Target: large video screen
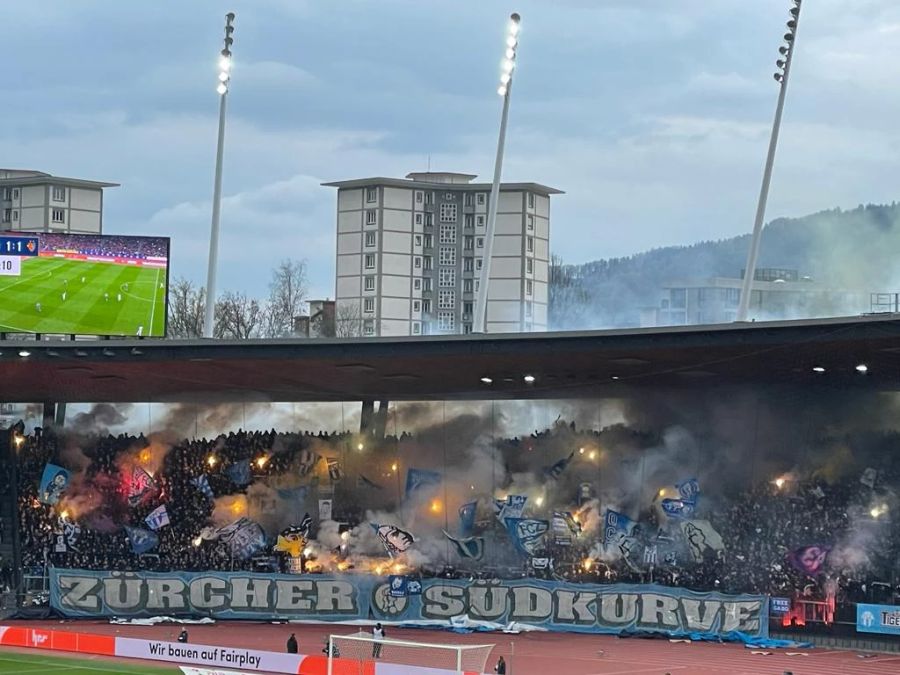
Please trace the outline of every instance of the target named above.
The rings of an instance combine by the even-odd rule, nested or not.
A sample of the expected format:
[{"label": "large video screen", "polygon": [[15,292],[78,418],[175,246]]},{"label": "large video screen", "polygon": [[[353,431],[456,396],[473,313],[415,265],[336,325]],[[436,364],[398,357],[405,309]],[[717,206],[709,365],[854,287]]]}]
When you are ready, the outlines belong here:
[{"label": "large video screen", "polygon": [[163,337],[166,330],[169,251],[169,238],[156,237],[0,232],[0,332]]}]

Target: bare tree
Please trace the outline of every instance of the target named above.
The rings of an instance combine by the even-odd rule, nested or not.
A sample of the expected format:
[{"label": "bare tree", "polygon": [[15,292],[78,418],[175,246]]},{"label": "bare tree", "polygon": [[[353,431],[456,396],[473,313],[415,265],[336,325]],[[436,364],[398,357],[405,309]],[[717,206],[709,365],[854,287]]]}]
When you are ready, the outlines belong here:
[{"label": "bare tree", "polygon": [[203,333],[205,302],[205,289],[180,276],[169,288],[168,334],[170,337],[183,338],[201,337]]},{"label": "bare tree", "polygon": [[305,261],[285,259],[273,270],[270,285],[270,293],[265,314],[265,328],[264,333],[266,337],[278,337],[290,335],[293,329],[294,319],[301,314],[307,291],[307,273]]},{"label": "bare tree", "polygon": [[363,333],[363,322],[360,304],[358,301],[351,301],[343,302],[339,301],[336,303],[335,318],[335,336],[339,338],[361,337]]},{"label": "bare tree", "polygon": [[264,312],[258,300],[251,298],[245,294],[228,291],[216,303],[215,335],[219,338],[246,339],[259,336],[263,327]]}]

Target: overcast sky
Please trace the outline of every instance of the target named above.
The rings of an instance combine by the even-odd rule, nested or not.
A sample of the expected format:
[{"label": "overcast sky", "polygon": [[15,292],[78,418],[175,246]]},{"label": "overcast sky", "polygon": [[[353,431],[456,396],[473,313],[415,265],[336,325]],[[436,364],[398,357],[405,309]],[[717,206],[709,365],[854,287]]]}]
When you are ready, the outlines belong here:
[{"label": "overcast sky", "polygon": [[[425,2],[421,0],[268,0],[123,2],[119,0],[45,0],[5,4],[2,101],[0,108],[0,165],[123,183],[106,194],[105,232],[172,236],[174,274],[205,280],[217,113],[216,62],[225,11],[236,11],[235,67],[228,119],[220,279],[225,288],[265,294],[269,268],[283,256],[309,261],[313,296],[333,296],[335,190],[318,185],[324,181],[379,175],[396,177],[427,168],[468,172],[490,179],[501,102],[495,92],[506,16],[515,9],[524,18],[503,179],[541,182],[566,191],[553,201],[551,249],[572,263],[747,232],[751,225],[778,86],[771,77],[790,0],[553,0]],[[893,0],[805,0],[768,216],[799,215],[830,207],[892,201],[900,195],[900,4]]]}]

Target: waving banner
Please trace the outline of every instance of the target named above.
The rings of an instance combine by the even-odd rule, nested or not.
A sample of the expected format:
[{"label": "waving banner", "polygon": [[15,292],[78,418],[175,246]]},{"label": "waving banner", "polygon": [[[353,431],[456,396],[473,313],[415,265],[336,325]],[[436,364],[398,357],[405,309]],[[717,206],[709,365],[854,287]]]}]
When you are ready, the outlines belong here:
[{"label": "waving banner", "polygon": [[421,595],[409,592],[403,597],[392,596],[389,578],[359,575],[350,577],[321,575],[295,576],[237,572],[158,573],[136,572],[123,579],[120,573],[52,569],[50,578],[51,606],[67,617],[96,618],[115,616],[123,618],[151,617],[161,613],[174,616],[208,616],[217,619],[344,621],[368,620],[410,623],[444,621],[449,627],[451,618],[463,615],[493,624],[499,630],[513,621],[560,632],[604,633],[662,632],[674,636],[722,636],[734,639],[766,638],[768,634],[768,599],[763,596],[698,593],[676,588],[642,585],[568,583],[530,579],[484,582],[430,578],[421,581]]},{"label": "waving banner", "polygon": [[549,522],[545,520],[514,518],[507,518],[505,522],[508,532],[517,550],[524,555],[531,557],[544,542],[544,536],[550,528]]},{"label": "waving banner", "polygon": [[39,489],[39,499],[42,503],[50,505],[56,505],[70,482],[70,472],[63,468],[54,464],[48,463],[45,467],[42,476]]}]

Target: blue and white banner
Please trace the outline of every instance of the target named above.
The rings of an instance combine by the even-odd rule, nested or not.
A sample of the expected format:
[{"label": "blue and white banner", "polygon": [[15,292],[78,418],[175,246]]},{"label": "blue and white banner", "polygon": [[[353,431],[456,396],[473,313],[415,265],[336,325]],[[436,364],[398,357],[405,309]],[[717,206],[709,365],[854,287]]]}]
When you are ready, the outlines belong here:
[{"label": "blue and white banner", "polygon": [[43,472],[39,488],[39,501],[45,504],[52,505],[57,504],[60,498],[66,489],[70,481],[71,476],[69,471],[55,464],[47,463]]},{"label": "blue and white banner", "polygon": [[508,495],[505,502],[495,499],[495,511],[498,504],[500,509],[497,513],[497,517],[500,522],[505,524],[505,521],[510,518],[516,519],[521,518],[528,498],[526,495]]},{"label": "blue and white banner", "polygon": [[424,469],[408,468],[407,473],[405,492],[406,500],[418,495],[416,493],[422,491],[430,495],[431,491],[439,486],[442,481],[442,473]]},{"label": "blue and white banner", "polygon": [[118,572],[51,569],[51,607],[70,618],[177,616],[208,616],[217,619],[344,621],[361,620],[408,623],[446,621],[449,628],[451,618],[465,614],[475,620],[493,622],[499,630],[513,621],[554,631],[592,633],[663,632],[673,636],[726,637],[736,639],[765,638],[768,634],[768,602],[765,596],[700,593],[654,585],[584,584],[527,579],[484,582],[463,580],[422,579],[420,595],[413,593],[407,581],[407,596],[394,597],[390,578],[358,575],[282,575],[238,572],[157,573],[137,572],[124,576]]},{"label": "blue and white banner", "polygon": [[159,545],[159,536],[154,532],[140,528],[125,526],[125,530],[132,547],[133,552],[139,556],[154,549]]},{"label": "blue and white banner", "polygon": [[251,475],[250,460],[248,459],[244,459],[233,464],[226,470],[226,474],[233,483],[238,486],[244,486],[250,483],[252,479]]},{"label": "blue and white banner", "polygon": [[682,500],[693,503],[695,502],[700,492],[699,483],[696,478],[691,478],[676,485],[676,487]]},{"label": "blue and white banner", "polygon": [[894,635],[900,635],[900,606],[892,605],[861,604],[857,604],[857,623],[856,628],[858,632],[874,633]]},{"label": "blue and white banner", "polygon": [[245,516],[218,530],[218,538],[227,544],[234,558],[244,559],[248,558],[255,553],[265,547],[266,539],[265,533],[260,525]]},{"label": "blue and white banner", "polygon": [[474,536],[461,539],[455,538],[444,530],[443,533],[454,546],[459,556],[463,558],[469,558],[477,560],[481,560],[484,553],[484,538]]},{"label": "blue and white banner", "polygon": [[462,536],[467,536],[471,535],[474,529],[477,510],[477,502],[475,501],[461,505],[458,512],[460,524],[460,532]]},{"label": "blue and white banner", "polygon": [[692,518],[694,515],[695,507],[695,503],[682,499],[676,499],[666,498],[661,501],[661,507],[667,516],[675,518]]},{"label": "blue and white banner", "polygon": [[532,556],[544,542],[544,536],[550,528],[548,520],[513,518],[506,518],[505,523],[508,532],[517,550],[524,555]]},{"label": "blue and white banner", "polygon": [[210,499],[214,499],[214,494],[209,483],[208,478],[206,474],[202,474],[190,480],[192,484],[194,484],[201,493]]},{"label": "blue and white banner", "polygon": [[145,518],[145,522],[150,529],[155,531],[170,524],[170,520],[165,505],[161,505],[155,509]]},{"label": "blue and white banner", "polygon": [[575,453],[573,451],[565,458],[559,460],[551,466],[544,468],[543,472],[546,477],[554,480],[558,479],[563,472],[572,460]]}]

